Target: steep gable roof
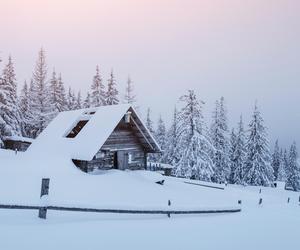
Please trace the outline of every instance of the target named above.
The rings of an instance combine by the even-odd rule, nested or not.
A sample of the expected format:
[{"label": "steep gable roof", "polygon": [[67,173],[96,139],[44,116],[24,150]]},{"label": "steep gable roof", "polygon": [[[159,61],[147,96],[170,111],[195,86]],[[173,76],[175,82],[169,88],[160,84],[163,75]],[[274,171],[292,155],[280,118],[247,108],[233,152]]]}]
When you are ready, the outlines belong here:
[{"label": "steep gable roof", "polygon": [[[28,152],[35,153],[41,153],[59,155],[66,155],[72,159],[77,159],[90,161],[102,146],[122,119],[127,112],[130,111],[142,137],[143,137],[144,143],[147,143],[151,149],[150,152],[160,152],[161,150],[159,146],[134,109],[134,108],[129,105],[113,105],[107,106],[61,112],[57,116],[37,138],[31,146],[29,147]],[[81,120],[88,120],[88,122],[83,123],[78,134],[70,139],[66,137],[78,123]]]}]

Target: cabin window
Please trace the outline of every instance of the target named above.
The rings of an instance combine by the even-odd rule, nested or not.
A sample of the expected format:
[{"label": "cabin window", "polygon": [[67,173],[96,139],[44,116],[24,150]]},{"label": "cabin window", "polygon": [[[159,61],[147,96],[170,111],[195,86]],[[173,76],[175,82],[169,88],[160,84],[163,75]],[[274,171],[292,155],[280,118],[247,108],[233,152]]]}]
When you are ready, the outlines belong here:
[{"label": "cabin window", "polygon": [[85,115],[93,115],[97,112],[95,111],[88,111],[83,114]]},{"label": "cabin window", "polygon": [[66,136],[68,138],[75,138],[87,123],[89,121],[87,120],[80,120],[72,129]]}]

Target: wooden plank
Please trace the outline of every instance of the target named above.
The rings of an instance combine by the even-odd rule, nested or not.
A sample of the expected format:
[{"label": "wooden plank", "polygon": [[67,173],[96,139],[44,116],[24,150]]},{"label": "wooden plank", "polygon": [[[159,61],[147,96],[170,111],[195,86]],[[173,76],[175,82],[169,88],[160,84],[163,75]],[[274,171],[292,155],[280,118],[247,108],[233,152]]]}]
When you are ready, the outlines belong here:
[{"label": "wooden plank", "polygon": [[224,188],[222,187],[212,186],[203,184],[188,182],[184,181],[184,183],[188,184],[201,186],[204,187],[212,188],[217,189],[224,190]]}]

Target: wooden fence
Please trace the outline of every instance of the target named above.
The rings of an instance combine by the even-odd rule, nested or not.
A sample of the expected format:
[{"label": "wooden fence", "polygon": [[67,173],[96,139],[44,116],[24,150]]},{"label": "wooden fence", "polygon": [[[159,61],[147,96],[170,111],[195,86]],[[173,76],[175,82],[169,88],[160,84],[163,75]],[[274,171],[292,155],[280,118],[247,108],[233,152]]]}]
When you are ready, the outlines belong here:
[{"label": "wooden fence", "polygon": [[[47,215],[47,210],[65,211],[80,212],[108,213],[127,214],[166,214],[169,218],[171,214],[202,214],[225,213],[232,213],[241,212],[241,208],[225,209],[210,209],[188,210],[175,210],[170,209],[166,210],[160,209],[154,209],[150,210],[144,209],[118,209],[92,208],[72,207],[44,205],[29,205],[7,204],[0,204],[0,209],[17,209],[36,210],[40,211],[38,217],[45,220]],[[42,179],[41,192],[41,197],[49,194],[49,188],[50,180],[51,179],[47,178]],[[169,199],[168,204],[169,208],[171,206],[171,202]]]}]

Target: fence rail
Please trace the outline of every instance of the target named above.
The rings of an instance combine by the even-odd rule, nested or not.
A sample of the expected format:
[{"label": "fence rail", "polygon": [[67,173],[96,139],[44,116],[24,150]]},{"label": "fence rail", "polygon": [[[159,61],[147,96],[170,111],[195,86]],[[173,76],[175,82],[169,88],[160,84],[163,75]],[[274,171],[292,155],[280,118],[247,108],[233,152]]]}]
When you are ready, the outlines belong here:
[{"label": "fence rail", "polygon": [[63,211],[84,212],[107,213],[131,214],[164,214],[168,215],[173,214],[200,214],[223,213],[232,213],[241,212],[241,208],[227,209],[214,209],[192,210],[153,210],[121,209],[108,209],[86,208],[75,207],[53,206],[38,206],[16,205],[12,205],[0,204],[0,209],[17,209],[38,210],[42,209],[51,210]]}]

